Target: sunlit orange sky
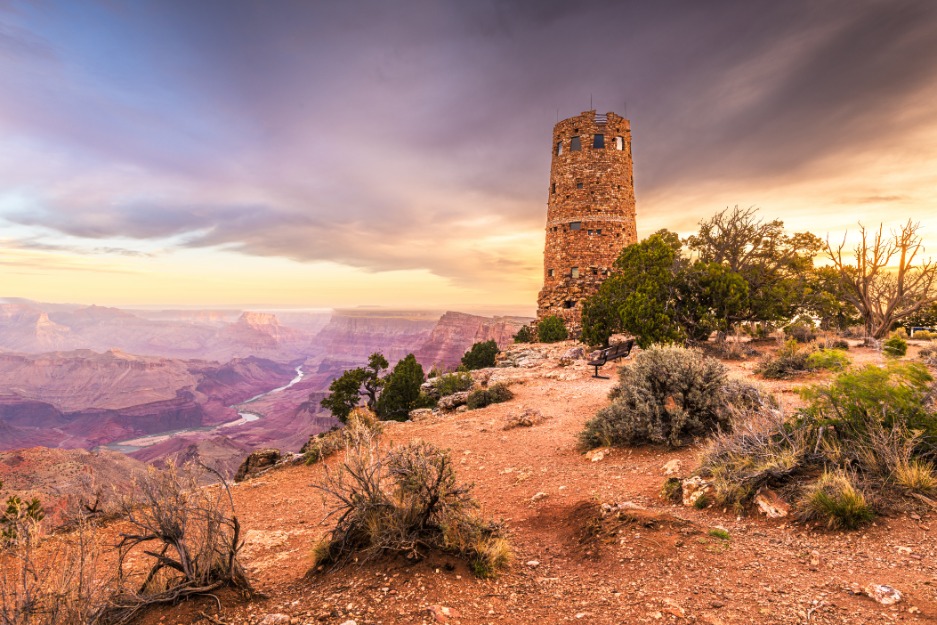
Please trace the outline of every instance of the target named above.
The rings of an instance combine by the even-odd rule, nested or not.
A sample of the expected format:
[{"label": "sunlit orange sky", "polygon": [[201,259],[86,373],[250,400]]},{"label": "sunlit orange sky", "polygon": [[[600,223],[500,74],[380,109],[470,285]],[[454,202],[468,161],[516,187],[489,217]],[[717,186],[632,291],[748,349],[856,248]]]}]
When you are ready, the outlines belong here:
[{"label": "sunlit orange sky", "polygon": [[929,253],[937,252],[937,2],[896,0],[616,2],[489,1],[289,2],[182,0],[154,2],[3,2],[0,9],[0,296],[117,306],[301,308],[365,305],[532,313],[540,284],[552,125],[591,107],[624,114],[632,120],[639,236],[667,227],[686,235],[704,218],[729,205],[758,206],[764,218],[781,218],[790,230],[840,238],[858,223],[896,225],[909,218],[920,221]]}]

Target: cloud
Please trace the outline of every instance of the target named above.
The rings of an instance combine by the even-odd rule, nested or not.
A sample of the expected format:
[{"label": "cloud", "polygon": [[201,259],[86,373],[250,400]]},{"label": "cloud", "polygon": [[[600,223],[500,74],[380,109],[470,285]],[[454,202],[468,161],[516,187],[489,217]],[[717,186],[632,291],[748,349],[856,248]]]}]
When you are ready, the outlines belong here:
[{"label": "cloud", "polygon": [[[709,215],[726,204],[711,188],[777,190],[845,171],[868,171],[877,158],[913,159],[923,130],[935,125],[933,84],[937,84],[937,5],[923,2],[651,3],[585,2],[410,2],[280,3],[275,11],[252,3],[206,2],[113,7],[105,3],[0,13],[0,92],[0,130],[11,138],[0,146],[0,191],[15,190],[32,199],[27,206],[2,211],[8,222],[88,240],[91,248],[119,255],[117,239],[290,258],[301,262],[327,260],[375,272],[423,268],[466,288],[491,289],[517,278],[538,281],[553,122],[588,108],[590,93],[599,110],[627,110],[633,120],[639,218],[690,228],[701,216],[682,210],[691,194]],[[917,201],[914,189],[878,189],[873,185],[827,190],[843,206]],[[736,197],[730,203],[762,203],[762,197]]]}]

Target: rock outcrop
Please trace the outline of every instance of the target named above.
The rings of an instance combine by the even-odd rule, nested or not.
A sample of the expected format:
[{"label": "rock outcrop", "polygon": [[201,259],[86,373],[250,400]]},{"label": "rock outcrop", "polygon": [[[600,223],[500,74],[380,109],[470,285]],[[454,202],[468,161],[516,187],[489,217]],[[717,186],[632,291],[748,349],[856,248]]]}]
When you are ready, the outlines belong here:
[{"label": "rock outcrop", "polygon": [[426,341],[415,354],[419,362],[426,368],[436,365],[445,368],[450,368],[458,365],[463,355],[474,343],[495,340],[499,347],[503,348],[511,344],[516,333],[532,319],[521,317],[486,317],[456,312],[446,312],[438,321]]}]

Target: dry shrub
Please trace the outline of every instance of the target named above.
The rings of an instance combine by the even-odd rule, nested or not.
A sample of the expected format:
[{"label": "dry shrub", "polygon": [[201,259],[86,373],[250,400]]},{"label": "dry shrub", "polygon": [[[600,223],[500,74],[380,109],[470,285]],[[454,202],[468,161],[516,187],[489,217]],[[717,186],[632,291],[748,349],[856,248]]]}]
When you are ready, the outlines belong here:
[{"label": "dry shrub", "polygon": [[805,439],[806,430],[789,428],[781,411],[765,411],[737,424],[732,433],[721,433],[714,437],[703,453],[699,473],[712,482],[716,503],[740,508],[750,502],[759,489],[764,486],[775,487],[785,484],[796,474],[803,469],[808,455],[808,445]]},{"label": "dry shrub", "polygon": [[96,625],[103,622],[103,615],[107,606],[110,583],[99,572],[98,561],[101,550],[99,536],[94,525],[79,513],[75,513],[75,522],[70,532],[47,537],[41,521],[27,515],[18,515],[16,533],[9,538],[0,552],[0,625]]},{"label": "dry shrub", "polygon": [[602,446],[650,443],[665,444],[675,447],[683,445],[689,438],[731,429],[733,417],[753,403],[759,404],[764,400],[757,389],[742,382],[730,382],[726,376],[726,369],[721,363],[694,350],[670,346],[655,346],[638,354],[632,366],[621,368],[619,383],[610,394],[613,403],[599,411],[580,434],[580,445],[584,450]]},{"label": "dry shrub", "polygon": [[380,434],[382,427],[376,415],[370,409],[358,407],[352,410],[344,427],[334,429],[312,436],[306,444],[302,447],[301,452],[304,456],[306,464],[314,464],[344,449],[363,436],[375,436]]},{"label": "dry shrub", "polygon": [[[251,594],[252,588],[238,559],[238,552],[242,545],[241,528],[227,484],[218,473],[201,465],[188,464],[178,467],[170,462],[164,470],[151,469],[136,481],[133,495],[122,498],[120,506],[122,520],[131,528],[119,535],[118,590],[105,614],[107,625],[122,625],[131,621],[147,606],[176,602],[189,596],[206,594],[225,586],[234,587]],[[199,479],[203,470],[211,473],[222,482],[212,487],[200,487]],[[143,562],[142,566],[130,567],[132,561]]]},{"label": "dry shrub", "polygon": [[510,549],[499,524],[483,520],[477,514],[478,505],[470,495],[470,487],[458,483],[449,453],[419,440],[383,452],[375,437],[365,435],[347,448],[345,461],[338,471],[332,472],[327,466],[322,482],[317,486],[333,504],[327,518],[338,517],[328,536],[314,548],[315,568],[392,555],[419,558],[434,550],[454,554],[469,561],[475,573],[482,577],[491,577],[510,560]]}]

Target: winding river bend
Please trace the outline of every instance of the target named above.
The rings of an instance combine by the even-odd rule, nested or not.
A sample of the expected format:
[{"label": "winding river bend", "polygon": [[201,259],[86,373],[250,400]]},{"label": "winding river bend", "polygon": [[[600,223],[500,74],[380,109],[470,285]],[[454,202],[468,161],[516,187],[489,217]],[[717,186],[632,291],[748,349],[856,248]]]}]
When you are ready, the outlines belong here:
[{"label": "winding river bend", "polygon": [[266,392],[259,394],[232,406],[237,412],[239,419],[214,426],[200,427],[171,430],[111,443],[102,446],[103,448],[124,453],[131,453],[161,442],[180,434],[192,432],[204,432],[219,431],[232,427],[259,420],[263,416],[244,407],[267,396],[281,392],[295,385],[303,379],[304,373],[301,365],[295,368],[296,376],[286,384]]}]

